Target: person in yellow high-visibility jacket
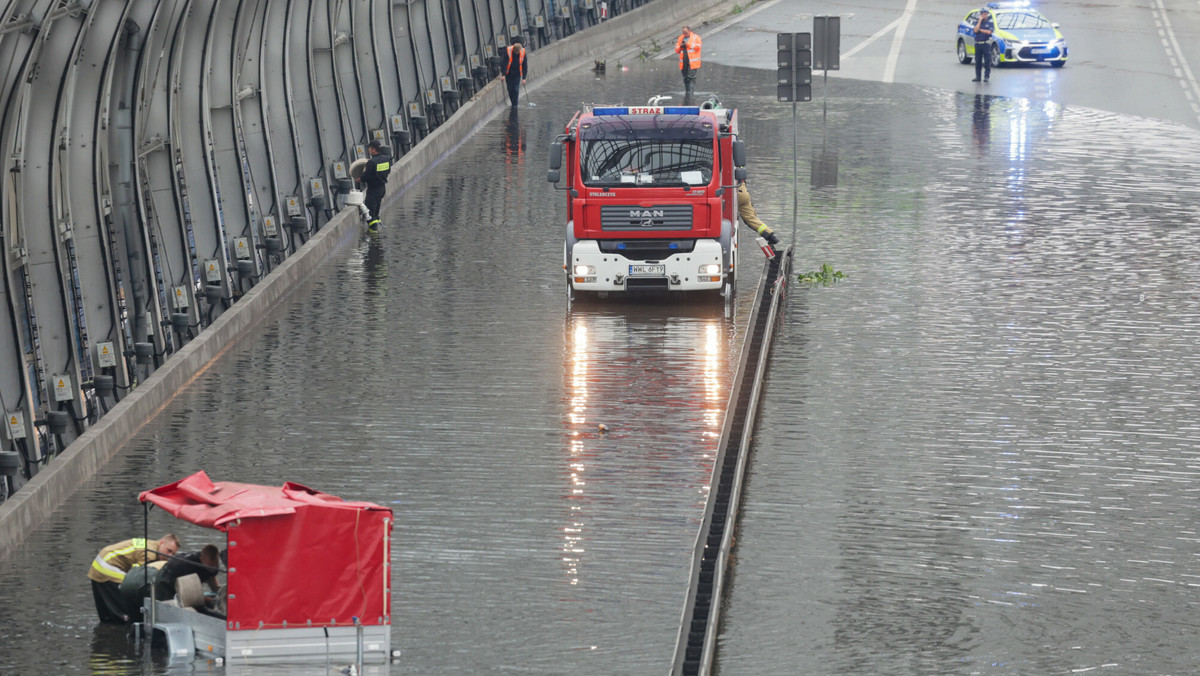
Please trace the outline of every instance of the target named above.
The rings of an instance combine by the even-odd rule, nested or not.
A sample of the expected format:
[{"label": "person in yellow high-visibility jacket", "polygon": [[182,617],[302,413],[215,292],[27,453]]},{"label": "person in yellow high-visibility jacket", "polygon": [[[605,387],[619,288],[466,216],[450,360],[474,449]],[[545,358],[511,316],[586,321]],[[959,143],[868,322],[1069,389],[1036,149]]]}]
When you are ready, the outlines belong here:
[{"label": "person in yellow high-visibility jacket", "polygon": [[699,35],[692,32],[689,26],[683,26],[681,35],[677,39],[675,50],[680,56],[680,68],[683,78],[686,96],[690,97],[694,92],[696,73],[701,66],[702,39]]},{"label": "person in yellow high-visibility jacket", "polygon": [[148,541],[142,538],[133,538],[104,547],[94,559],[88,571],[88,577],[91,581],[96,609],[101,623],[127,623],[132,621],[130,609],[126,608],[120,590],[120,585],[127,573],[135,567],[171,557],[179,550],[180,542],[174,534],[167,534],[156,541]]},{"label": "person in yellow high-visibility jacket", "polygon": [[737,194],[739,215],[745,224],[754,230],[761,236],[773,247],[780,241],[771,228],[764,223],[758,216],[752,202],[744,180],[739,182],[737,189]]}]

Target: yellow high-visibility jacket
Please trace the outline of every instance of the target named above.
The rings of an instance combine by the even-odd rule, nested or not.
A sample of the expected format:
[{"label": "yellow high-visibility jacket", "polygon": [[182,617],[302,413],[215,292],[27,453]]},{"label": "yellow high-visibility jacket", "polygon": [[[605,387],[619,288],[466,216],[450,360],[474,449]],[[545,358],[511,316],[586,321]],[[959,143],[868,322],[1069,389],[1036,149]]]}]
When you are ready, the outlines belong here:
[{"label": "yellow high-visibility jacket", "polygon": [[[95,558],[88,572],[88,578],[97,582],[113,582],[120,583],[132,568],[159,559],[156,549],[158,544],[155,540],[147,542],[144,538],[135,538],[104,547]],[[147,543],[151,549],[147,551]]]}]

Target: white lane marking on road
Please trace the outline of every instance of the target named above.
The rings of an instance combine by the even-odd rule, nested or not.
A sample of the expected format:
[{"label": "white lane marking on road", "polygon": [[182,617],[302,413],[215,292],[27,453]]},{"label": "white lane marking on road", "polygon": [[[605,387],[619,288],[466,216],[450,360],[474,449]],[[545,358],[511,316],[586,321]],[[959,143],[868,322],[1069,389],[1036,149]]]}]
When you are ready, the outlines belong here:
[{"label": "white lane marking on road", "polygon": [[1177,58],[1182,69],[1182,73],[1176,70],[1180,77],[1189,101],[1195,110],[1195,101],[1191,95],[1195,94],[1196,98],[1200,100],[1200,85],[1193,74],[1179,45],[1164,6],[1162,0],[1155,0],[1156,12],[1161,17],[1163,26],[1170,41],[1170,46],[1167,51],[1169,57]]},{"label": "white lane marking on road", "polygon": [[[704,32],[700,38],[705,39],[754,15],[761,11],[779,3],[782,0],[769,0],[752,9],[741,13],[735,18],[730,20],[724,21],[714,29]],[[653,58],[657,60],[662,60],[674,56],[673,47],[671,52],[665,52]]]},{"label": "white lane marking on road", "polygon": [[915,11],[917,0],[908,0],[907,6],[899,20],[886,64],[882,81],[886,83],[893,83],[901,46],[908,26]]},{"label": "white lane marking on road", "polygon": [[848,59],[858,52],[893,30],[897,27],[904,18],[903,15],[889,24],[853,48],[841,55],[841,59]]},{"label": "white lane marking on road", "polygon": [[770,0],[748,11],[744,11],[732,20],[724,21],[716,28],[706,33],[703,37],[709,37],[752,16],[757,13],[780,2],[782,0]]}]

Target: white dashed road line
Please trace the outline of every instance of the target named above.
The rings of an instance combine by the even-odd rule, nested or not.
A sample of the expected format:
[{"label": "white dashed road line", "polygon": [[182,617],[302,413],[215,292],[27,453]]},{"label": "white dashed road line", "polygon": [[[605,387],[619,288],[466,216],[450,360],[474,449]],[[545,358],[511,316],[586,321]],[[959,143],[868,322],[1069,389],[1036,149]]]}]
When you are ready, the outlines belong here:
[{"label": "white dashed road line", "polygon": [[1200,118],[1200,84],[1192,72],[1180,47],[1172,27],[1162,0],[1155,0],[1154,18],[1159,27],[1159,32],[1164,48],[1187,99],[1194,113]]}]

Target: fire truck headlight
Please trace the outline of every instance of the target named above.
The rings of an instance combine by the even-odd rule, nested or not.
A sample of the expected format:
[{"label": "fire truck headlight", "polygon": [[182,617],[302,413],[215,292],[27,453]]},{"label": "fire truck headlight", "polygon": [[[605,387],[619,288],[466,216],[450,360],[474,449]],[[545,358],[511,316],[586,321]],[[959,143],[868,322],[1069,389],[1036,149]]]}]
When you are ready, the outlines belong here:
[{"label": "fire truck headlight", "polygon": [[721,274],[721,265],[716,263],[712,263],[710,264],[703,264],[699,266],[698,273],[703,276],[713,276]]},{"label": "fire truck headlight", "polygon": [[577,276],[582,276],[595,275],[596,271],[594,266],[586,265],[576,265],[574,268],[574,274]]}]

